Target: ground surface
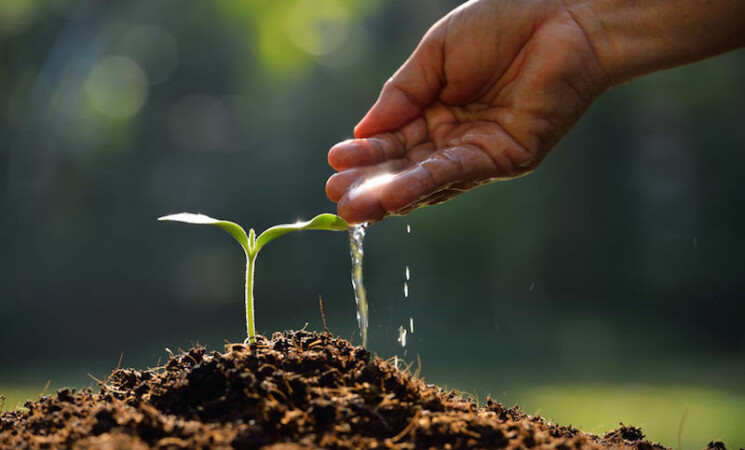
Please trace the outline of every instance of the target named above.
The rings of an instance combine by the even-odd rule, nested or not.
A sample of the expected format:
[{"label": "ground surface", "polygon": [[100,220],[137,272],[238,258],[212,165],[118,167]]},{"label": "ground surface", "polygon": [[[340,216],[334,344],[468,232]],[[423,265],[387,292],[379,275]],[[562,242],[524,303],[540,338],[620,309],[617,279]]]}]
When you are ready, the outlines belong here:
[{"label": "ground surface", "polygon": [[587,434],[570,427],[557,426],[489,400],[481,407],[453,392],[446,392],[396,368],[344,340],[326,334],[301,331],[276,333],[271,340],[261,337],[252,345],[227,345],[225,353],[208,353],[200,347],[172,357],[161,370],[140,371],[123,368],[112,373],[99,392],[63,390],[25,405],[26,410],[7,412],[0,415],[0,448],[238,448],[271,448],[275,449],[328,448],[621,448],[655,449],[664,447],[646,441],[639,428],[625,426],[601,436]]}]

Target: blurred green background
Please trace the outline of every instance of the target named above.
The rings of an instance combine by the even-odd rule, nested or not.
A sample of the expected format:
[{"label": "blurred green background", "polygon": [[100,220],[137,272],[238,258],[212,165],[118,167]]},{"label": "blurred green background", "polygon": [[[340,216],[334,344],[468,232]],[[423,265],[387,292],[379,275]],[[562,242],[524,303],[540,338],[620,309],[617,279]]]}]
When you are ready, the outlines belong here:
[{"label": "blurred green background", "polygon": [[[376,97],[381,85],[407,57],[430,25],[460,2],[440,0],[255,0],[126,2],[3,0],[0,6],[0,393],[6,396],[5,409],[64,385],[86,387],[115,367],[122,353],[124,366],[151,367],[168,357],[165,348],[187,348],[198,341],[213,349],[244,338],[241,249],[221,231],[158,223],[157,216],[182,211],[202,212],[260,229],[335,209],[324,193],[327,148],[346,137]],[[698,448],[717,438],[731,447],[745,447],[745,209],[745,53],[741,51],[648,77],[612,90],[599,99],[535,174],[514,181],[486,186],[443,205],[386,220],[367,230],[365,275],[371,310],[370,349],[386,359],[396,354],[417,366],[417,355],[427,381],[500,401],[588,431],[603,432],[623,422],[642,426],[648,437],[673,447]],[[346,237],[339,233],[298,233],[272,243],[257,265],[257,328],[263,333],[292,328],[322,329],[317,297],[322,296],[330,331],[358,341]],[[399,326],[407,326],[415,322],[405,350],[397,342]],[[404,269],[410,267],[409,298],[403,296]]]}]

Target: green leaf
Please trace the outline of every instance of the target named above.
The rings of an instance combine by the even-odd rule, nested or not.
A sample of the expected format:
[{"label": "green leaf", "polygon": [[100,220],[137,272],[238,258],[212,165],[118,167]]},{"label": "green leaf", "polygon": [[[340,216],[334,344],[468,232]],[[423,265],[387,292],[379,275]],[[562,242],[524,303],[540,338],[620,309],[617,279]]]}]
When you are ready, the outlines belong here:
[{"label": "green leaf", "polygon": [[240,244],[243,247],[247,254],[250,253],[249,241],[245,230],[240,226],[233,222],[217,219],[201,214],[183,212],[177,214],[169,215],[158,218],[159,221],[170,221],[202,225],[212,225],[220,227],[234,237]]},{"label": "green leaf", "polygon": [[324,213],[319,215],[308,221],[302,222],[300,221],[293,224],[286,224],[274,226],[266,230],[260,234],[256,241],[254,252],[258,252],[265,244],[278,237],[291,232],[302,230],[317,230],[340,231],[344,231],[348,229],[348,224],[344,219],[336,215],[328,213]]}]

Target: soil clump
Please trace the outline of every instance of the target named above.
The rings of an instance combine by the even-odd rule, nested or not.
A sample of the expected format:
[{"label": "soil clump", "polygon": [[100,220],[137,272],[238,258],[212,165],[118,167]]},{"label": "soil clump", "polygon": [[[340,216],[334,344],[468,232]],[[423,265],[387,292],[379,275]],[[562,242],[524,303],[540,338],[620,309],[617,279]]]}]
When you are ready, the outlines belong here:
[{"label": "soil clump", "polygon": [[224,353],[208,352],[202,346],[174,356],[162,368],[151,370],[118,369],[102,383],[100,391],[64,389],[26,404],[24,409],[0,414],[0,448],[149,449],[214,448],[267,449],[454,448],[540,448],[571,449],[626,448],[649,450],[666,448],[647,441],[639,428],[625,426],[601,436],[584,433],[570,426],[559,426],[488,399],[481,407],[454,391],[446,392],[372,355],[365,349],[325,333],[290,331],[275,333],[271,339],[259,336],[254,344],[227,344]]}]

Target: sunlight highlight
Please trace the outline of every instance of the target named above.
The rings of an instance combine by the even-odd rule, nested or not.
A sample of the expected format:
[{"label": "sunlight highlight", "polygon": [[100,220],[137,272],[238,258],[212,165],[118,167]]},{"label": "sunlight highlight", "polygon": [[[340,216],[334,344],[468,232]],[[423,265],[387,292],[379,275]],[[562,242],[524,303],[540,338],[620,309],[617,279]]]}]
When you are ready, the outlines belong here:
[{"label": "sunlight highlight", "polygon": [[354,197],[365,191],[377,188],[391,181],[395,176],[395,174],[389,173],[385,173],[370,178],[355,186],[351,188],[349,195],[350,199]]}]

